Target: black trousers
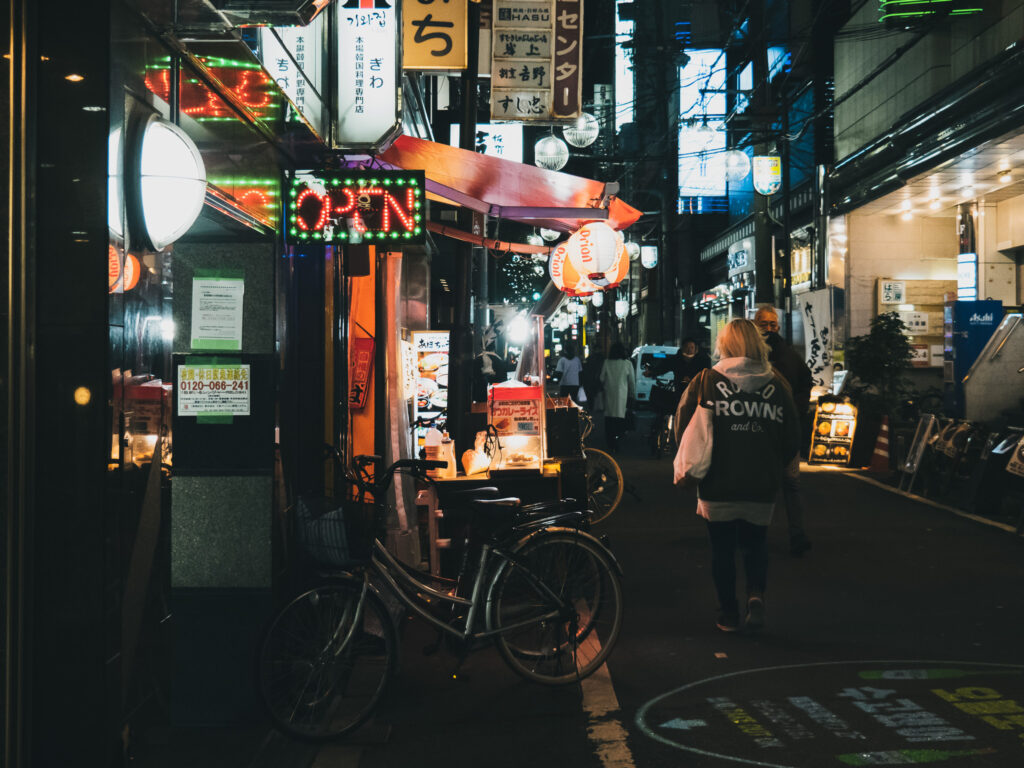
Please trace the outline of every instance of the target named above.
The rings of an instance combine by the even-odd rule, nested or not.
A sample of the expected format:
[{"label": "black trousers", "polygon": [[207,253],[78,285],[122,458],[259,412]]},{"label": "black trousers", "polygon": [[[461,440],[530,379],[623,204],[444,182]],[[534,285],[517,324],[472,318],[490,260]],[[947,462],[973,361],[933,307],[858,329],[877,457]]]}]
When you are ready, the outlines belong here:
[{"label": "black trousers", "polygon": [[625,418],[605,416],[605,435],[607,446],[612,451],[617,450],[618,442],[625,429]]},{"label": "black trousers", "polygon": [[743,558],[747,596],[763,594],[765,590],[768,559],[766,539],[768,527],[753,524],[744,520],[735,520],[724,522],[706,522],[711,546],[711,569],[721,611],[739,611],[736,593],[737,576],[736,569],[736,551],[741,551]]}]

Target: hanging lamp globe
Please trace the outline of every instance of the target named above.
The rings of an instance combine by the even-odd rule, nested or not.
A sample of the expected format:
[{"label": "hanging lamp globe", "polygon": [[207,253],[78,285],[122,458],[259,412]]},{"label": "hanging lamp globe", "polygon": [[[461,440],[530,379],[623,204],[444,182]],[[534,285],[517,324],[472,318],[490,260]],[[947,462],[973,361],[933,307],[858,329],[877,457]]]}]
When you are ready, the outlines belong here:
[{"label": "hanging lamp globe", "polygon": [[564,141],[554,136],[548,135],[537,141],[534,147],[534,161],[536,166],[549,170],[559,170],[567,164],[569,157],[569,149]]},{"label": "hanging lamp globe", "polygon": [[593,144],[600,132],[600,124],[596,117],[588,113],[581,113],[573,123],[563,126],[563,135],[566,141],[573,146],[582,148]]}]

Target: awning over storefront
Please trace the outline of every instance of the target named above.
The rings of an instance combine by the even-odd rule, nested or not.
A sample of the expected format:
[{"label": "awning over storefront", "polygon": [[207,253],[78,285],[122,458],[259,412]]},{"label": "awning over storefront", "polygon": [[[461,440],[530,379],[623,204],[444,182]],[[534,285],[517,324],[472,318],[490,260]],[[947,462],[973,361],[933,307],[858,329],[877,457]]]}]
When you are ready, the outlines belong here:
[{"label": "awning over storefront", "polygon": [[378,159],[401,170],[425,170],[428,196],[498,218],[504,218],[560,231],[575,230],[588,220],[603,220],[617,230],[624,230],[637,221],[643,213],[614,196],[618,190],[618,183],[607,183],[544,169],[408,136],[400,136]]}]

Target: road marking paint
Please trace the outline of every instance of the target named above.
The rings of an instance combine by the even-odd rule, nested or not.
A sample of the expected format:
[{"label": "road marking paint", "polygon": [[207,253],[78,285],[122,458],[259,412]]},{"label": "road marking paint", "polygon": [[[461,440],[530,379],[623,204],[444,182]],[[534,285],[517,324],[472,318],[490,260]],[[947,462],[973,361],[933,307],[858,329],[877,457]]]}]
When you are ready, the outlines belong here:
[{"label": "road marking paint", "polygon": [[685,720],[678,718],[674,719],[661,724],[660,728],[667,728],[683,730],[689,730],[696,727],[707,726],[707,722],[701,719]]}]

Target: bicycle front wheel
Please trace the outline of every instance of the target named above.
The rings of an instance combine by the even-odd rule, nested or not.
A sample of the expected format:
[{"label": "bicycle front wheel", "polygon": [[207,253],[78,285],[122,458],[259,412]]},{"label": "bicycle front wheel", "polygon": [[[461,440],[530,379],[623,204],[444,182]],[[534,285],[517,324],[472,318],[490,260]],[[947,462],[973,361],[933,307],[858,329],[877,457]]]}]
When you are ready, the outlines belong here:
[{"label": "bicycle front wheel", "polygon": [[591,522],[596,523],[605,519],[617,508],[623,496],[624,482],[621,470],[616,461],[607,453],[598,449],[587,447],[585,468],[587,484],[588,502],[592,513]]},{"label": "bicycle front wheel", "polygon": [[498,632],[496,642],[499,651],[511,668],[526,679],[550,685],[569,684],[589,676],[603,664],[616,643],[622,623],[623,599],[619,577],[605,549],[588,535],[573,531],[551,531],[529,539],[512,553],[515,560],[506,562],[496,573],[489,591],[489,625]]},{"label": "bicycle front wheel", "polygon": [[394,669],[397,644],[394,625],[381,599],[360,582],[346,582],[318,587],[294,599],[275,617],[262,643],[259,659],[259,686],[261,695],[273,722],[281,731],[300,739],[322,741],[350,732],[365,722],[383,696]]}]

